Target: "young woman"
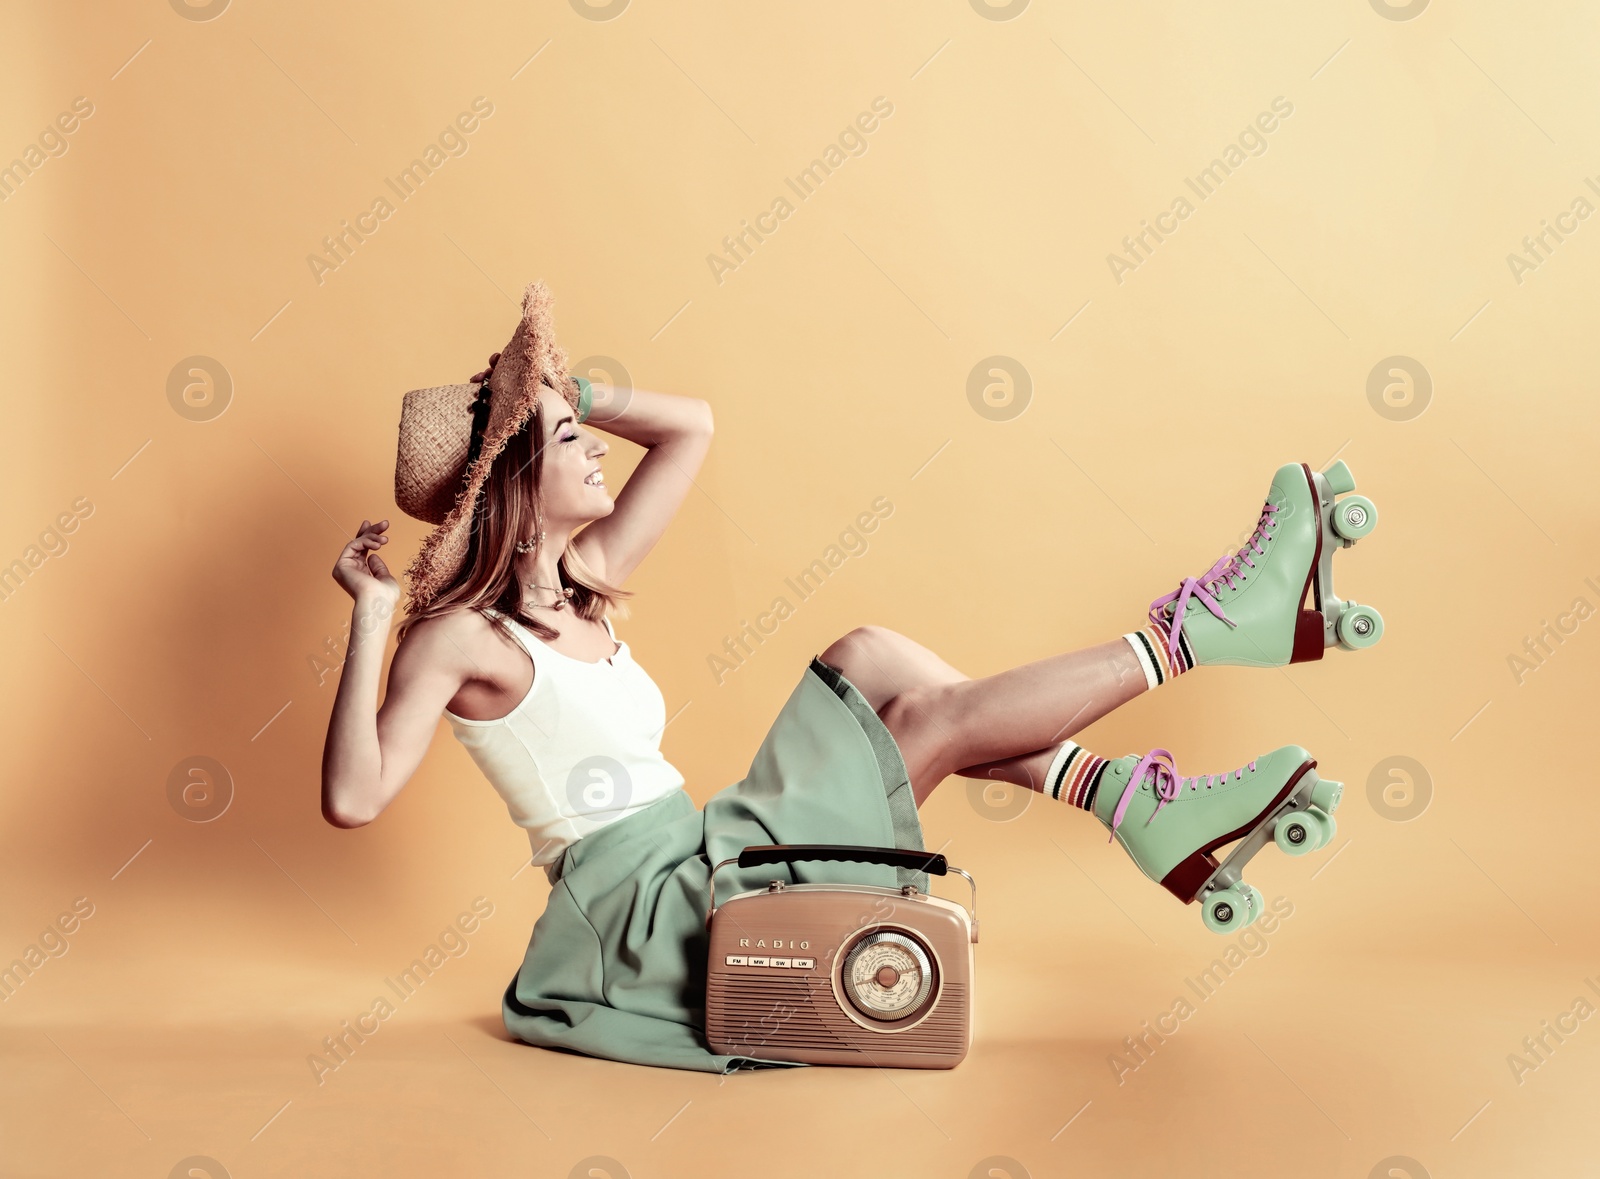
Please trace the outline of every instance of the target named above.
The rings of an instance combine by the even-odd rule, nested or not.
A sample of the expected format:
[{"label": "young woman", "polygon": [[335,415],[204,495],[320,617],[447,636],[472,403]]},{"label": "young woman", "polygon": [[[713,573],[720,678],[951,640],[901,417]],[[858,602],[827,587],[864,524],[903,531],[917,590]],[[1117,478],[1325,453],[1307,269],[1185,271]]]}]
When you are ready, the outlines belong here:
[{"label": "young woman", "polygon": [[[518,331],[471,384],[410,392],[403,410],[395,497],[404,511],[437,525],[408,572],[412,592],[381,708],[376,703],[382,660],[401,588],[380,556],[388,521],[366,522],[338,558],[333,577],[355,600],[350,644],[332,714],[323,763],[322,813],[340,828],[373,822],[416,771],[443,716],[529,836],[533,863],[545,868],[553,888],[501,1008],[509,1032],[530,1043],[641,1063],[719,1072],[762,1057],[713,1054],[703,1038],[709,867],[754,843],[842,843],[924,849],[917,809],[946,776],[1007,780],[1091,813],[1152,878],[1185,902],[1199,900],[1206,925],[1221,933],[1244,928],[1261,913],[1261,894],[1238,877],[1242,863],[1269,839],[1293,855],[1328,844],[1340,784],[1318,778],[1308,751],[1289,744],[1224,774],[1179,777],[1166,749],[1108,760],[1080,748],[1071,736],[1132,697],[1203,664],[1272,666],[1321,657],[1325,646],[1368,647],[1382,634],[1377,612],[1332,596],[1331,555],[1372,529],[1376,511],[1358,495],[1343,462],[1320,474],[1293,462],[1278,469],[1251,536],[1237,551],[1154,602],[1139,630],[974,681],[913,640],[877,625],[854,628],[811,659],[743,778],[697,808],[659,747],[666,702],[606,617],[629,593],[621,589],[676,514],[713,440],[712,412],[706,401],[571,379],[554,342],[549,292],[538,282],[526,289]],[[775,876],[895,885],[905,870],[851,863],[721,872],[725,897]],[[642,446],[646,456],[614,499],[600,472],[608,447],[593,426]],[[1232,856],[1220,864],[1212,852],[1238,839]]]}]

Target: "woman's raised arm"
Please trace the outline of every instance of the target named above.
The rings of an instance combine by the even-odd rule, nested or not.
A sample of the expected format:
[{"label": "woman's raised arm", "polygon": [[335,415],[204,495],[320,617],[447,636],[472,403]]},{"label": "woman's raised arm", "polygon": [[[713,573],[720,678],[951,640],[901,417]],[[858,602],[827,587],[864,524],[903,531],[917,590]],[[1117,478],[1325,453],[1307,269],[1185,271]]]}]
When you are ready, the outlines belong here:
[{"label": "woman's raised arm", "polygon": [[333,707],[322,763],[322,812],[328,823],[346,828],[368,824],[393,800],[425,756],[445,707],[472,672],[458,633],[465,616],[451,615],[414,624],[392,661],[383,708],[377,708],[377,692],[387,640],[399,597],[399,585],[374,550],[386,542],[387,520],[363,525],[335,565],[334,578],[355,599],[348,648]]},{"label": "woman's raised arm", "polygon": [[572,542],[588,565],[613,585],[621,586],[660,539],[680,507],[709,450],[714,428],[710,403],[700,399],[637,389],[619,389],[596,382],[590,416],[586,424],[644,446],[648,451],[616,497],[612,513],[580,530]]}]

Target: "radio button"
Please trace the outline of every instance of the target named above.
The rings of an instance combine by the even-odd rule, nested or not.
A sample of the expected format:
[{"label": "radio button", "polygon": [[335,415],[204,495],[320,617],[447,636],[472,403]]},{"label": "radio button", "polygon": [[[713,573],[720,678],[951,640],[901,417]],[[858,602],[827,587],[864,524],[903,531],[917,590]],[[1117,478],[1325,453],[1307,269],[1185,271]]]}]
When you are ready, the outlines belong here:
[{"label": "radio button", "polygon": [[738,955],[730,954],[726,956],[726,966],[747,965],[747,956],[743,955]]},{"label": "radio button", "polygon": [[769,958],[766,956],[750,956],[748,959],[748,965],[753,967],[756,966],[769,966]]},{"label": "radio button", "polygon": [[791,959],[784,957],[774,957],[770,959],[770,966],[778,968],[788,968],[791,963]]},{"label": "radio button", "polygon": [[813,969],[815,964],[813,958],[795,958],[791,960],[792,967],[800,969]]}]

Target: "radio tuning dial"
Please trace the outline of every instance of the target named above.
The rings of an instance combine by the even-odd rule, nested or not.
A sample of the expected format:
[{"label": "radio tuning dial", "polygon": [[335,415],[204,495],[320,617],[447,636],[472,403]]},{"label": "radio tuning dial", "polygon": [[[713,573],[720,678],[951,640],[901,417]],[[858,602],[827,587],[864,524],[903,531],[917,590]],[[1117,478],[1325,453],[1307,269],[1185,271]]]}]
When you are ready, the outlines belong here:
[{"label": "radio tuning dial", "polygon": [[861,938],[847,954],[843,966],[844,989],[853,1004],[862,1014],[879,1021],[897,1020],[913,1013],[925,1003],[933,987],[933,971],[925,949],[913,938],[901,932],[877,932]]}]

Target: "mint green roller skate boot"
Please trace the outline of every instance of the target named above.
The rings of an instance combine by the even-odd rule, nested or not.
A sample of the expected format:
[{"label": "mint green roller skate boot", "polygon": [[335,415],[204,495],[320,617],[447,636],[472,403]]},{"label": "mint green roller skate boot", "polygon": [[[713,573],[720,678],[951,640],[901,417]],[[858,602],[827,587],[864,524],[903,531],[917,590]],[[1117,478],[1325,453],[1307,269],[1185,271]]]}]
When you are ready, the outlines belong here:
[{"label": "mint green roller skate boot", "polygon": [[1299,463],[1286,464],[1277,470],[1254,532],[1232,556],[1225,556],[1199,577],[1184,578],[1178,589],[1151,602],[1150,621],[1166,636],[1168,658],[1186,666],[1224,664],[1270,667],[1322,658],[1325,648],[1336,643],[1351,650],[1373,646],[1383,634],[1383,618],[1373,607],[1342,601],[1333,594],[1332,555],[1370,533],[1378,520],[1374,504],[1364,496],[1335,497],[1355,490],[1354,477],[1341,459],[1320,474]]},{"label": "mint green roller skate boot", "polygon": [[[1163,748],[1106,762],[1088,806],[1144,873],[1186,903],[1199,901],[1204,924],[1216,933],[1230,934],[1253,923],[1264,909],[1260,892],[1241,878],[1243,866],[1270,842],[1288,854],[1300,855],[1326,847],[1337,831],[1333,813],[1342,798],[1342,783],[1317,777],[1314,760],[1303,747],[1288,745],[1268,753],[1229,773],[1184,777],[1176,775],[1170,752]],[[1240,841],[1219,864],[1212,852],[1236,840]]]}]

